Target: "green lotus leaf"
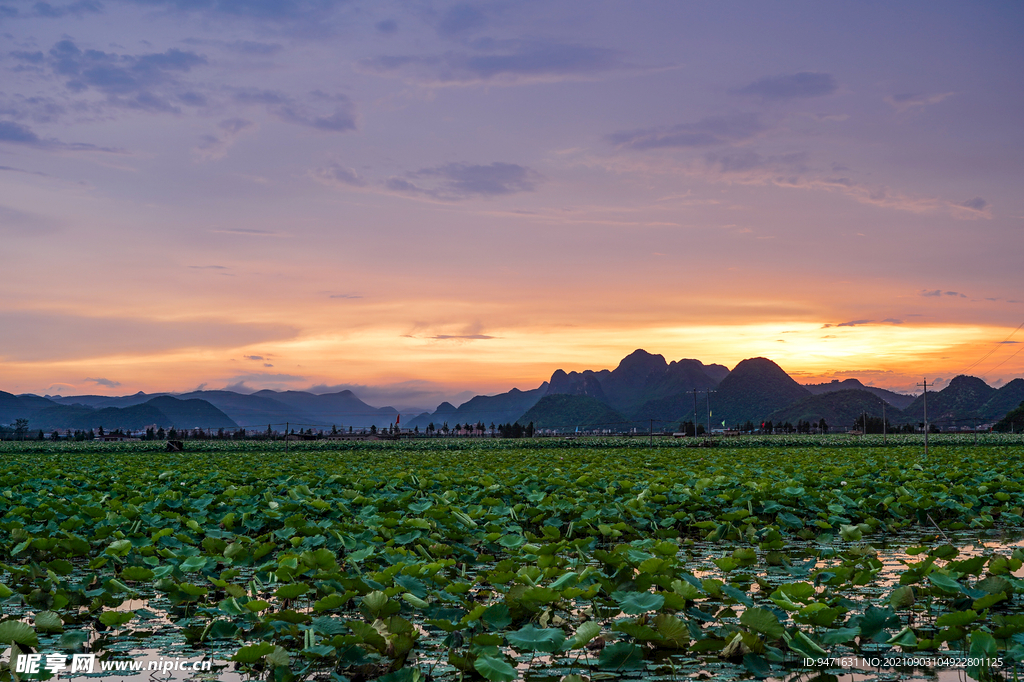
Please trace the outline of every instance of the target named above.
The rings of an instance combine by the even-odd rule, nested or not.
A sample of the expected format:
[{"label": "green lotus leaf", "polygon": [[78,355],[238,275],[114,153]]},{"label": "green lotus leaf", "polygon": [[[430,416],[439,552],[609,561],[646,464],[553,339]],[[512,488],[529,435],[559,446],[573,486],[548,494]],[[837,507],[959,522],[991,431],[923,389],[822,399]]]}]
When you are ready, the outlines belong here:
[{"label": "green lotus leaf", "polygon": [[778,618],[775,614],[768,610],[763,608],[751,608],[744,611],[740,618],[740,623],[744,625],[753,631],[764,635],[770,640],[776,640],[781,638],[785,633],[784,627],[779,623]]},{"label": "green lotus leaf", "polygon": [[39,643],[37,635],[34,629],[24,622],[12,620],[0,622],[0,643],[8,643],[13,642],[19,645],[27,647],[38,647]]},{"label": "green lotus leaf", "polygon": [[109,627],[118,627],[127,623],[135,617],[135,611],[105,611],[100,615],[98,620],[103,624]]},{"label": "green lotus leaf", "polygon": [[622,612],[628,615],[637,615],[651,611],[659,610],[664,604],[665,600],[664,596],[648,592],[616,592],[611,595],[617,602]]},{"label": "green lotus leaf", "polygon": [[281,599],[295,599],[305,594],[310,591],[309,585],[302,583],[291,583],[289,584],[283,585],[275,591],[274,596],[275,596]]},{"label": "green lotus leaf", "polygon": [[528,624],[519,630],[506,635],[509,644],[520,651],[536,651],[550,653],[558,650],[565,639],[565,634],[561,629],[553,628],[536,628],[533,624]]},{"label": "green lotus leaf", "polygon": [[60,616],[56,613],[52,611],[43,611],[35,614],[34,619],[35,627],[37,631],[49,633],[58,633],[63,631],[63,622]]},{"label": "green lotus leaf", "polygon": [[518,677],[516,670],[503,658],[499,658],[495,656],[479,656],[473,663],[473,667],[482,677],[493,682],[511,682]]},{"label": "green lotus leaf", "polygon": [[606,670],[621,671],[636,670],[644,667],[643,650],[640,646],[628,642],[620,641],[602,648],[599,658],[599,667]]}]

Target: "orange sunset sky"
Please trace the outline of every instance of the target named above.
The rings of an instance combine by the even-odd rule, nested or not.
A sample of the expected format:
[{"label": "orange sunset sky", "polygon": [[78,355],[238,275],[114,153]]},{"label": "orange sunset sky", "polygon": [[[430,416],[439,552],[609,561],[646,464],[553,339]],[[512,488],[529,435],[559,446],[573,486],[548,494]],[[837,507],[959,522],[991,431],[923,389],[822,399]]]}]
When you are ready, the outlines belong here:
[{"label": "orange sunset sky", "polygon": [[112,395],[205,388],[351,390],[371,404],[433,409],[437,402],[540,385],[555,370],[610,369],[634,349],[732,366],[746,357],[770,357],[802,384],[848,378],[908,393],[925,377],[937,387],[962,372],[997,386],[1024,373],[1023,154],[1024,11],[1017,3],[901,3],[895,6],[821,3],[412,3],[292,2],[243,4],[113,0],[104,3],[20,4],[0,20],[0,389],[11,393]]}]

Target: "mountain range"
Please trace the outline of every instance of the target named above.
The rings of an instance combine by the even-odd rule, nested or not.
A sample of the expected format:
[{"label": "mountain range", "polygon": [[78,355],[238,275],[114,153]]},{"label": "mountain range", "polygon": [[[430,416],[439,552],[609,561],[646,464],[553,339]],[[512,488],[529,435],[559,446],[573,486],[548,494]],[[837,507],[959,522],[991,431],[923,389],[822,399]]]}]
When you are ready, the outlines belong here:
[{"label": "mountain range", "polygon": [[[743,359],[732,369],[691,359],[672,361],[640,349],[627,356],[613,370],[555,371],[549,380],[530,390],[513,389],[497,395],[475,397],[457,407],[446,401],[433,410],[399,422],[403,428],[424,430],[432,422],[439,430],[443,424],[494,424],[534,422],[536,428],[605,428],[616,430],[654,426],[671,429],[682,421],[732,425],[770,420],[776,423],[825,420],[832,427],[848,427],[862,414],[886,418],[893,424],[923,422],[925,397],[897,393],[864,384],[855,379],[802,386],[768,358]],[[93,395],[61,396],[14,395],[0,390],[0,425],[28,418],[30,429],[140,428],[151,425],[182,428],[267,429],[312,429],[384,427],[400,419],[395,408],[369,406],[349,390],[323,394],[295,391],[260,390],[249,395],[225,390],[204,390],[181,394],[137,394],[117,397]],[[997,421],[1024,401],[1024,379],[1018,378],[997,389],[974,377],[958,376],[941,390],[927,393],[929,422],[951,427]]]},{"label": "mountain range", "polygon": [[[411,426],[478,423],[534,422],[536,428],[609,428],[616,430],[651,427],[673,428],[683,421],[709,422],[714,426],[766,422],[795,424],[801,420],[817,423],[823,418],[832,427],[850,428],[859,416],[885,417],[892,424],[922,423],[924,398],[866,385],[855,378],[802,386],[768,358],[745,359],[732,369],[691,359],[667,362],[664,357],[640,349],[625,357],[614,370],[571,372],[557,370],[537,389],[476,398],[458,407],[445,403],[432,413],[424,413],[407,422]],[[996,390],[975,377],[957,376],[942,390],[928,393],[928,421],[948,428],[994,422],[1024,401],[1024,379],[1015,379]]]},{"label": "mountain range", "polygon": [[243,394],[230,391],[196,391],[184,394],[146,394],[141,392],[128,396],[112,397],[95,395],[42,397],[30,394],[17,396],[0,391],[0,424],[12,423],[17,419],[28,419],[30,429],[94,429],[101,426],[108,430],[118,428],[139,429],[151,425],[181,428],[242,428],[264,430],[269,426],[280,432],[288,428],[313,430],[348,427],[362,428],[387,426],[395,421],[398,414],[392,407],[373,407],[360,400],[349,390],[319,395],[300,391],[279,392],[265,390],[250,394]]}]

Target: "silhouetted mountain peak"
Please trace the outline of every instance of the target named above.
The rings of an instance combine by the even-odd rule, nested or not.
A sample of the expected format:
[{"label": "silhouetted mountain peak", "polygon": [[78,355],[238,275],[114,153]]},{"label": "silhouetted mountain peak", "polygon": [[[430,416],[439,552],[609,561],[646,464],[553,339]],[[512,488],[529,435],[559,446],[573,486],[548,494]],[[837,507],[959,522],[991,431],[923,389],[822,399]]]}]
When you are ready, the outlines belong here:
[{"label": "silhouetted mountain peak", "polygon": [[[963,375],[958,375],[952,379],[946,387],[936,392],[929,391],[927,401],[929,421],[961,421],[987,416],[983,407],[988,400],[998,393],[996,389],[989,386],[979,378]],[[906,410],[906,414],[916,420],[923,419],[925,399],[921,394]]]},{"label": "silhouetted mountain peak", "polygon": [[972,392],[978,394],[988,395],[996,390],[988,385],[981,379],[976,377],[965,375],[956,375],[949,383],[943,391]]},{"label": "silhouetted mountain peak", "polygon": [[736,423],[746,420],[759,421],[765,419],[768,415],[812,394],[801,386],[773,361],[762,357],[742,360],[719,384],[717,394],[711,402],[719,406],[718,414],[729,422]]},{"label": "silhouetted mountain peak", "polygon": [[661,354],[652,354],[642,349],[638,349],[622,359],[612,374],[617,376],[621,375],[638,378],[646,377],[650,375],[663,373],[669,365]]},{"label": "silhouetted mountain peak", "polygon": [[582,373],[576,372],[567,373],[560,369],[554,372],[549,383],[548,395],[562,394],[573,395],[581,395],[591,397],[602,402],[608,402],[600,382],[594,372],[588,370]]},{"label": "silhouetted mountain peak", "polygon": [[729,378],[733,380],[740,377],[750,374],[763,374],[768,373],[781,376],[782,375],[788,376],[783,369],[772,360],[762,357],[757,357],[743,360],[737,364],[731,372]]}]

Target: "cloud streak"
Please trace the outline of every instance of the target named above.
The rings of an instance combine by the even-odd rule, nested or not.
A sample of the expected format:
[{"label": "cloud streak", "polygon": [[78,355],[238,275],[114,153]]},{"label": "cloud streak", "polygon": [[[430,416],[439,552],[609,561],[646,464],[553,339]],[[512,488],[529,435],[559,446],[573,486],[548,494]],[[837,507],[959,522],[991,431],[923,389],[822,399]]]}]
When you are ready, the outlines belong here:
[{"label": "cloud streak", "polygon": [[489,164],[452,163],[425,168],[377,181],[371,181],[354,170],[336,163],[311,171],[309,175],[322,184],[345,189],[364,189],[368,191],[448,202],[456,202],[474,199],[504,196],[535,191],[546,180],[541,174],[532,168],[508,162],[493,162]]},{"label": "cloud streak", "polygon": [[665,148],[695,148],[728,145],[749,141],[767,129],[755,114],[737,114],[726,116],[712,116],[693,123],[685,123],[667,127],[640,129],[615,132],[607,137],[608,141],[617,147],[635,150],[645,150]]},{"label": "cloud streak", "polygon": [[242,118],[230,118],[222,121],[218,124],[216,133],[204,135],[199,143],[193,150],[197,158],[204,161],[221,159],[225,157],[229,149],[243,133],[254,131],[256,126],[253,122]]},{"label": "cloud streak", "polygon": [[906,93],[887,96],[883,99],[889,104],[899,113],[905,113],[912,110],[921,109],[941,102],[956,93],[950,92],[929,95]]},{"label": "cloud streak", "polygon": [[364,71],[379,75],[400,77],[423,85],[464,85],[483,84],[508,85],[592,78],[598,75],[627,67],[616,50],[575,44],[529,40],[482,40],[473,44],[474,51],[449,51],[441,54],[425,55],[386,55],[360,60],[359,67]]},{"label": "cloud streak", "polygon": [[324,132],[347,132],[356,130],[357,126],[355,105],[346,95],[326,93],[320,90],[313,90],[303,101],[279,91],[254,89],[243,89],[235,92],[232,97],[236,103],[247,105],[263,105],[271,115],[284,122],[314,129]]},{"label": "cloud streak", "polygon": [[73,94],[92,90],[105,94],[108,104],[125,108],[176,113],[180,111],[179,103],[188,103],[187,92],[178,92],[179,97],[173,97],[181,76],[207,64],[206,58],[193,52],[172,48],[160,53],[149,53],[137,55],[110,53],[94,49],[81,49],[73,40],[65,39],[56,43],[48,52],[47,62],[55,75],[64,80],[65,88]]},{"label": "cloud streak", "polygon": [[115,388],[121,386],[120,382],[112,380],[105,378],[85,378],[84,381],[90,382],[109,388]]},{"label": "cloud streak", "polygon": [[29,127],[17,122],[0,120],[0,144],[8,144],[48,151],[99,152],[114,154],[124,153],[120,150],[83,143],[67,143],[54,138],[42,138]]},{"label": "cloud streak", "polygon": [[836,80],[831,74],[815,72],[801,72],[793,74],[783,75],[762,78],[734,91],[736,94],[756,96],[766,100],[782,100],[818,97],[833,94],[837,88]]}]

